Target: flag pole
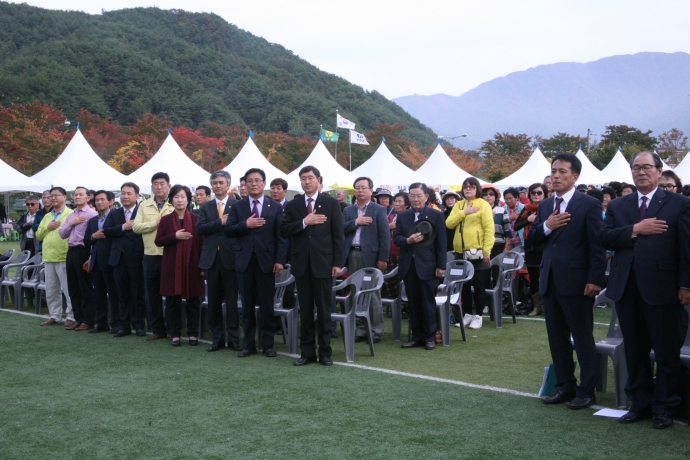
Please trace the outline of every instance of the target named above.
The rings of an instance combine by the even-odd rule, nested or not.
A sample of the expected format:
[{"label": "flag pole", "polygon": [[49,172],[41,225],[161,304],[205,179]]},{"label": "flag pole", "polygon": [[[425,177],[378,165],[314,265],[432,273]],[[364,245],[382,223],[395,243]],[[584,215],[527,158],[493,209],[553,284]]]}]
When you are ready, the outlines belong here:
[{"label": "flag pole", "polygon": [[351,144],[351,132],[348,132],[349,146],[349,153],[350,159],[349,157],[350,165],[350,171],[352,171],[352,161]]},{"label": "flag pole", "polygon": [[[336,141],[334,157],[337,163],[337,154],[338,142]],[[338,109],[336,109],[336,125],[335,132],[338,133],[337,128],[338,130],[338,122],[337,124],[338,117],[337,119],[338,113]]]}]

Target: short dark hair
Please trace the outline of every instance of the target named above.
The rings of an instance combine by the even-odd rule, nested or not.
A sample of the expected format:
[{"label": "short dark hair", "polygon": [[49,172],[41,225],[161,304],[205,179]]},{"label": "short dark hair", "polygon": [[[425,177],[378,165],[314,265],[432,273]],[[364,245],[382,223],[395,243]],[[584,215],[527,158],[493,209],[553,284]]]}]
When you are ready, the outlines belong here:
[{"label": "short dark hair", "polygon": [[211,190],[208,186],[202,185],[201,185],[197,187],[197,190],[202,190],[205,192],[206,196],[210,196],[211,194]]},{"label": "short dark hair", "polygon": [[87,188],[83,186],[79,186],[75,187],[75,193],[76,191],[76,190],[80,189],[84,190],[87,195],[89,195],[90,190]]},{"label": "short dark hair", "polygon": [[604,196],[603,192],[595,188],[587,190],[586,194],[595,198],[601,202],[602,204],[603,202]]},{"label": "short dark hair", "polygon": [[158,172],[154,174],[151,179],[151,183],[159,179],[165,179],[168,184],[170,183],[170,179],[168,174],[164,172]]},{"label": "short dark hair", "polygon": [[270,186],[271,187],[278,185],[280,185],[281,186],[283,190],[287,190],[288,185],[287,181],[281,178],[276,178],[271,181]]},{"label": "short dark hair", "polygon": [[677,194],[682,192],[683,185],[681,180],[673,171],[669,170],[662,172],[661,176],[665,178],[673,180],[675,182],[676,190]]},{"label": "short dark hair", "polygon": [[427,195],[428,195],[428,188],[426,184],[419,182],[415,182],[410,185],[408,190],[411,192],[411,190],[416,189],[422,189],[423,193]]},{"label": "short dark hair", "polygon": [[101,194],[105,194],[108,201],[114,200],[114,196],[113,192],[104,190],[99,190],[95,192],[94,193],[94,201],[96,197]]},{"label": "short dark hair", "polygon": [[571,171],[579,175],[582,169],[582,165],[581,161],[577,157],[577,156],[571,153],[562,153],[557,155],[553,158],[552,165],[557,161],[561,161],[570,163],[571,167]]},{"label": "short dark hair", "polygon": [[177,195],[180,191],[184,191],[187,197],[188,201],[188,210],[192,204],[192,195],[191,190],[187,186],[179,184],[175,184],[171,189],[168,196],[168,200],[171,205],[172,201],[175,195]]},{"label": "short dark hair", "polygon": [[302,175],[309,172],[313,172],[316,177],[319,178],[321,177],[320,171],[315,167],[310,165],[307,165],[300,169],[298,176],[300,179]]},{"label": "short dark hair", "polygon": [[622,183],[620,188],[621,192],[626,188],[630,188],[633,192],[633,193],[637,192],[637,189],[635,185],[626,183]]},{"label": "short dark hair", "polygon": [[66,190],[64,188],[57,186],[55,186],[50,189],[50,195],[55,190],[59,191],[62,195],[66,196],[67,194]]},{"label": "short dark hair", "polygon": [[138,185],[132,182],[124,182],[120,188],[120,190],[121,192],[124,187],[129,187],[133,188],[133,189],[137,195],[140,193],[140,190]]},{"label": "short dark hair", "polygon": [[533,184],[529,186],[527,193],[530,200],[531,201],[533,201],[531,197],[532,195],[532,191],[540,187],[542,191],[545,195],[547,193],[547,189],[545,185],[542,183],[533,183]]},{"label": "short dark hair", "polygon": [[630,164],[631,170],[635,161],[639,156],[644,155],[651,155],[653,159],[655,168],[658,169],[663,169],[663,163],[660,157],[656,153],[649,151],[643,151],[636,154],[631,161]]},{"label": "short dark hair", "polygon": [[393,199],[394,202],[397,197],[401,197],[404,199],[405,205],[408,209],[411,205],[411,204],[409,200],[409,194],[403,191],[399,191],[401,192],[396,193]]},{"label": "short dark hair", "polygon": [[241,176],[243,177],[240,177],[239,181],[240,183],[242,182],[246,182],[246,176]]},{"label": "short dark hair", "polygon": [[602,194],[604,195],[608,194],[611,198],[611,200],[615,199],[617,196],[616,192],[613,188],[604,186],[602,189]]},{"label": "short dark hair", "polygon": [[682,190],[682,194],[685,196],[690,196],[690,185],[684,185]]},{"label": "short dark hair", "polygon": [[518,190],[514,187],[508,187],[503,193],[504,197],[504,199],[507,194],[511,194],[515,199],[519,199],[519,194]]},{"label": "short dark hair", "polygon": [[266,174],[265,173],[262,169],[258,168],[250,168],[246,173],[244,177],[246,177],[245,178],[251,174],[256,173],[260,174],[262,178],[262,179],[265,183],[266,178]]},{"label": "short dark hair", "polygon": [[368,183],[369,188],[373,189],[374,186],[373,181],[371,178],[367,177],[358,177],[353,183],[353,188],[356,186],[357,182],[364,180],[366,180]]}]

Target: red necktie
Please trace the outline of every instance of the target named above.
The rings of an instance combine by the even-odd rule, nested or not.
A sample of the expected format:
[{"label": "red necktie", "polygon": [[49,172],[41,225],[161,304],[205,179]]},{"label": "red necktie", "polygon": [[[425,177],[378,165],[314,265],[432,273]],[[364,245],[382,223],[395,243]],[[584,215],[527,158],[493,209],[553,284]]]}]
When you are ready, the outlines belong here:
[{"label": "red necktie", "polygon": [[312,204],[313,199],[312,198],[308,198],[308,202],[307,211],[309,214],[313,213],[313,209]]},{"label": "red necktie", "polygon": [[259,218],[260,217],[258,209],[258,205],[259,201],[257,200],[253,200],[253,204],[254,204],[252,212],[253,212],[255,218]]}]

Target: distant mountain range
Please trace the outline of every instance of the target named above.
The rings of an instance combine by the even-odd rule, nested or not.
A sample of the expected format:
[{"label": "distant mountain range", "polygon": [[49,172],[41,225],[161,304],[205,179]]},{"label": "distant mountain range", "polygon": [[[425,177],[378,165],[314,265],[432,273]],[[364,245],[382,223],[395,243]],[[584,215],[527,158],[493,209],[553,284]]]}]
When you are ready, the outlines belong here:
[{"label": "distant mountain range", "polygon": [[468,138],[455,140],[456,147],[474,148],[497,132],[522,133],[549,137],[559,132],[586,136],[588,127],[598,135],[603,133],[606,125],[630,125],[645,131],[652,129],[655,136],[674,127],[690,134],[690,54],[681,52],[671,53],[646,52],[630,55],[613,56],[587,63],[559,63],[535,67],[488,81],[459,96],[440,94],[428,96],[413,95],[392,99],[413,116],[432,128],[438,135],[453,136],[468,132]]}]

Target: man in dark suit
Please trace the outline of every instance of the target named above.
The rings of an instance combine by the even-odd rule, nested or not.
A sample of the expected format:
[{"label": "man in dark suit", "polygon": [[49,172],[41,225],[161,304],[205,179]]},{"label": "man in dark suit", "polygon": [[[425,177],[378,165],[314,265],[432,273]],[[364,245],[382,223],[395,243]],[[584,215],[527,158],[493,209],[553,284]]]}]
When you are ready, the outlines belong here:
[{"label": "man in dark suit", "polygon": [[231,208],[224,232],[227,237],[237,237],[238,247],[236,258],[236,269],[240,283],[243,309],[242,318],[244,337],[243,346],[237,357],[246,357],[257,352],[255,341],[256,331],[256,323],[255,306],[259,306],[260,325],[259,329],[260,341],[264,356],[275,357],[277,352],[273,349],[275,330],[273,302],[275,293],[275,277],[281,275],[285,261],[285,244],[281,236],[282,208],[278,202],[264,196],[265,174],[263,170],[254,167],[245,174],[248,197],[241,200]]},{"label": "man in dark suit", "polygon": [[[624,342],[628,377],[626,393],[632,403],[629,412],[618,420],[622,423],[633,423],[653,415],[653,427],[666,428],[673,424],[672,416],[681,401],[679,394],[680,361],[679,350],[684,338],[680,332],[682,305],[690,304],[690,200],[680,194],[666,191],[658,186],[663,164],[657,154],[642,151],[633,160],[631,166],[637,192],[615,199],[608,204],[606,217],[601,234],[602,243],[606,249],[614,251],[606,295],[615,302]],[[657,365],[656,379],[653,378],[650,353],[653,348]]]},{"label": "man in dark suit", "polygon": [[[208,324],[212,334],[212,344],[207,350],[211,353],[226,347],[226,341],[228,348],[238,351],[242,349],[240,345],[238,299],[238,281],[235,269],[235,254],[237,243],[236,238],[227,238],[223,233],[231,207],[238,201],[228,195],[230,189],[231,177],[227,171],[220,170],[213,173],[209,178],[215,197],[200,208],[197,230],[199,234],[205,236],[199,266],[205,273],[208,292]],[[225,320],[224,324],[222,305],[224,300],[226,305]]]},{"label": "man in dark suit", "polygon": [[[435,339],[437,328],[435,295],[441,278],[444,276],[446,264],[446,242],[445,221],[443,213],[426,206],[429,197],[427,186],[422,183],[412,183],[409,189],[411,208],[398,214],[394,242],[400,248],[399,263],[399,274],[404,283],[409,302],[412,333],[411,341],[401,345],[401,348],[423,347],[427,350],[435,350]],[[416,245],[424,240],[424,235],[412,231],[413,225],[417,220],[427,220],[437,228],[437,234],[434,243],[422,248]]]},{"label": "man in dark suit", "polygon": [[127,182],[122,185],[120,199],[122,207],[108,213],[103,230],[105,237],[113,239],[110,252],[109,264],[114,268],[114,276],[119,302],[119,329],[115,332],[115,337],[121,337],[132,334],[132,327],[136,330],[144,330],[146,309],[144,299],[144,281],[143,264],[144,246],[142,236],[133,232],[132,228],[138,209],[139,187],[131,182]]},{"label": "man in dark suit", "polygon": [[[100,190],[94,193],[94,200],[98,216],[91,218],[88,222],[84,240],[85,245],[91,248],[89,263],[89,271],[94,288],[95,318],[95,326],[88,333],[98,333],[113,330],[118,332],[120,320],[119,300],[114,275],[114,269],[109,263],[113,238],[107,238],[103,229],[108,215],[114,202],[114,194],[109,191]],[[109,312],[111,320],[108,327],[108,320]]]},{"label": "man in dark suit", "polygon": [[[573,154],[559,154],[553,159],[551,176],[554,195],[541,202],[535,219],[529,233],[529,240],[536,245],[544,245],[544,249],[539,281],[540,293],[543,299],[546,325],[551,353],[556,375],[556,393],[543,398],[545,404],[567,403],[570,409],[579,409],[588,407],[596,403],[595,388],[600,376],[596,350],[593,334],[593,301],[603,285],[606,262],[604,249],[599,239],[602,217],[601,201],[576,191],[575,184],[581,171],[581,161]],[[576,351],[581,370],[579,387],[574,376],[573,347]]]},{"label": "man in dark suit", "polygon": [[316,305],[319,334],[318,341],[318,352],[320,364],[328,366],[332,365],[330,340],[332,332],[331,316],[333,279],[341,274],[344,237],[340,207],[336,199],[318,192],[320,184],[320,171],[312,166],[305,166],[299,171],[300,182],[305,195],[288,203],[285,209],[282,226],[282,237],[291,238],[291,250],[292,272],[296,279],[300,309],[301,329],[300,339],[301,357],[293,364],[300,367],[316,360],[314,309]]},{"label": "man in dark suit", "polygon": [[[343,226],[345,234],[344,253],[344,263],[350,275],[363,268],[377,268],[382,271],[386,269],[389,256],[390,244],[390,232],[385,208],[371,201],[373,189],[373,181],[367,177],[360,177],[355,180],[354,184],[356,203],[345,208],[343,215]],[[384,323],[380,291],[376,291],[372,297],[370,312],[372,323],[374,342],[379,342],[383,333]],[[356,332],[356,342],[365,341],[367,335],[365,326],[361,323]]]}]

